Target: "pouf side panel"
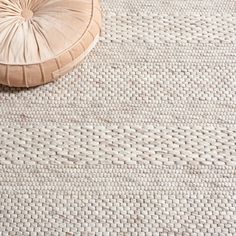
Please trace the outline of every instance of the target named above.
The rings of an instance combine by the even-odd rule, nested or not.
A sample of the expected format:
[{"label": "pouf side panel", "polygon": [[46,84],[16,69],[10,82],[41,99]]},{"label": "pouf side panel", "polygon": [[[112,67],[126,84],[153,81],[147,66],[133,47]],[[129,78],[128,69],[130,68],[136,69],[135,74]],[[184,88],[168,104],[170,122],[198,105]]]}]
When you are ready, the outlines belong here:
[{"label": "pouf side panel", "polygon": [[46,81],[44,76],[44,72],[41,67],[42,66],[38,64],[34,64],[32,65],[28,65],[25,69],[25,75],[26,77],[25,82],[27,82],[26,87],[34,87],[39,85],[40,84],[44,84]]},{"label": "pouf side panel", "polygon": [[23,66],[17,65],[13,65],[11,66],[7,66],[8,70],[7,75],[7,81],[9,85],[10,86],[14,85],[16,87],[21,87],[22,85],[26,85],[27,83],[24,73],[25,73],[25,67]]},{"label": "pouf side panel", "polygon": [[7,72],[8,74],[8,66],[3,64],[0,64],[0,84],[6,85],[9,86],[8,77]]}]

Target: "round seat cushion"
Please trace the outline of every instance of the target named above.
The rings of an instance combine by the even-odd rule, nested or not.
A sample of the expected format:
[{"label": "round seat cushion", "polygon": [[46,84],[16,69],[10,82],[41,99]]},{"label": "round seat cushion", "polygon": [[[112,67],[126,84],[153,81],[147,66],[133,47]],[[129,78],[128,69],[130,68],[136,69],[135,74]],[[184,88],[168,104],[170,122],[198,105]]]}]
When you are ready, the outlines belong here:
[{"label": "round seat cushion", "polygon": [[83,59],[96,43],[99,37],[101,26],[101,17],[100,4],[99,0],[0,0],[0,83],[6,85],[16,87],[32,87],[47,83],[66,73]]}]

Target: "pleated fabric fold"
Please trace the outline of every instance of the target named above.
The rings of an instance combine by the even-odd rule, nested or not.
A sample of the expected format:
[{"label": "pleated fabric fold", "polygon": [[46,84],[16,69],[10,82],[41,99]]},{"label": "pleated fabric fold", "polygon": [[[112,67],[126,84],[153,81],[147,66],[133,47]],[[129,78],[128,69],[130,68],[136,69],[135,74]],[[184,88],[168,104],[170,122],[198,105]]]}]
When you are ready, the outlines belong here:
[{"label": "pleated fabric fold", "polygon": [[5,85],[17,87],[31,87],[47,83],[55,79],[64,74],[83,59],[91,49],[99,36],[101,28],[101,16],[99,0],[20,0],[16,1],[10,0],[0,0],[0,45],[1,49],[0,54],[0,83]]}]

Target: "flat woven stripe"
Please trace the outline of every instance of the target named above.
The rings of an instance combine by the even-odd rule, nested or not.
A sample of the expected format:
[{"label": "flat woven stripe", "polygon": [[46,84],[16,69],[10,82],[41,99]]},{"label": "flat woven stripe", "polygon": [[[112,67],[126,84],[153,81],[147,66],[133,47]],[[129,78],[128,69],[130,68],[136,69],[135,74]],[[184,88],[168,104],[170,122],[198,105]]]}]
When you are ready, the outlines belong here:
[{"label": "flat woven stripe", "polygon": [[90,165],[82,167],[30,166],[2,166],[0,170],[6,173],[0,176],[1,183],[0,188],[2,193],[0,198],[1,208],[4,213],[4,220],[0,224],[0,229],[4,236],[11,232],[20,232],[26,235],[34,235],[38,231],[38,235],[119,235],[149,235],[160,233],[160,235],[189,235],[193,234],[200,235],[233,235],[235,231],[235,168],[197,167],[173,167],[134,166],[127,165],[117,166]]},{"label": "flat woven stripe", "polygon": [[[222,44],[214,43],[209,44],[201,43],[186,44],[184,43],[180,44],[166,43],[157,43],[159,44],[147,43],[143,44],[137,43],[131,44],[128,42],[120,44],[119,43],[109,44],[101,41],[96,49],[90,56],[82,66],[85,65],[89,66],[92,63],[96,63],[100,65],[108,65],[108,61],[113,65],[125,63],[132,64],[145,63],[153,63],[157,64],[170,63],[170,67],[173,64],[177,64],[180,66],[189,65],[187,66],[199,64],[197,65],[226,65],[225,60],[229,63],[236,63],[236,57],[232,51],[236,50],[236,46],[231,43],[220,43]],[[118,57],[117,54],[122,54],[124,57]]]},{"label": "flat woven stripe", "polygon": [[[198,42],[207,43],[222,43],[220,42],[232,43],[236,43],[236,37],[235,33],[236,27],[236,14],[226,14],[222,15],[218,14],[214,15],[215,14],[203,15],[194,13],[190,15],[168,14],[131,14],[133,13],[125,14],[111,14],[106,15],[106,25],[105,42],[113,42],[124,43],[128,42],[137,43],[161,43],[159,42],[168,43],[168,42],[175,43],[200,43]],[[132,33],[131,31],[125,29],[132,29]]]},{"label": "flat woven stripe", "polygon": [[[18,166],[1,165],[1,170],[6,172],[0,174],[1,183],[0,186],[1,191],[5,193],[26,193],[29,191],[36,193],[52,192],[75,193],[84,195],[89,194],[97,195],[102,194],[120,194],[124,193],[131,194],[150,192],[150,193],[169,194],[182,193],[186,192],[193,193],[205,193],[212,194],[216,193],[220,194],[220,191],[230,191],[228,193],[232,195],[235,191],[236,187],[234,183],[236,178],[235,173],[235,167],[224,166],[161,166],[163,167],[148,164],[142,165],[123,165],[101,164],[99,165],[93,165],[81,166],[75,165],[71,166],[67,165],[49,165],[45,166],[39,165],[16,165]],[[235,197],[231,200],[235,201]]]},{"label": "flat woven stripe", "polygon": [[17,101],[13,103],[12,101],[2,105],[1,124],[23,124],[53,124],[57,123],[66,124],[101,125],[123,125],[128,125],[132,124],[139,125],[158,125],[202,125],[206,126],[210,125],[217,126],[225,125],[230,126],[235,126],[236,120],[236,104],[232,102],[208,102],[200,101],[196,102],[192,101],[188,102],[184,101],[171,101],[147,103],[146,102],[124,103],[119,102],[113,103],[106,102],[106,103],[74,104],[58,102],[53,101],[50,105],[47,101],[47,105],[31,103],[30,105],[24,104],[19,104]]},{"label": "flat woven stripe", "polygon": [[236,235],[236,52],[236,5],[234,0],[103,0],[101,4],[103,16],[103,28],[99,43],[83,63],[57,81],[34,89],[18,89],[0,86],[0,235],[57,236],[103,235],[108,236],[232,236]]},{"label": "flat woven stripe", "polygon": [[[206,235],[235,235],[234,224],[234,211],[235,201],[232,195],[192,194],[191,193],[167,195],[161,195],[157,193],[146,195],[142,194],[106,195],[101,194],[100,196],[89,195],[65,194],[58,194],[54,193],[48,194],[29,194],[5,194],[1,199],[3,209],[10,214],[13,211],[22,216],[32,216],[32,218],[26,217],[23,219],[14,216],[9,220],[2,223],[5,227],[0,229],[3,235],[8,235],[8,232],[21,232],[27,235],[68,235],[67,231],[72,235],[110,235],[115,236],[128,234],[133,236],[144,235],[189,235],[193,234]],[[158,207],[158,213],[154,210]],[[115,219],[114,215],[120,216]],[[216,213],[218,217],[215,217]]]},{"label": "flat woven stripe", "polygon": [[235,13],[235,9],[236,9],[234,0],[194,0],[196,1],[188,0],[184,0],[186,1],[180,0],[171,1],[161,0],[157,1],[149,0],[148,2],[145,0],[138,0],[140,1],[132,0],[128,1],[124,0],[115,1],[111,0],[106,0],[103,5],[104,11],[109,12],[124,13],[144,13],[142,12],[149,13],[195,13],[195,12],[204,14],[213,13]]},{"label": "flat woven stripe", "polygon": [[74,165],[107,164],[124,165],[149,164],[161,166],[191,165],[194,166],[236,166],[236,129],[224,127],[192,127],[184,126],[179,127],[131,126],[114,126],[110,127],[100,126],[48,126],[44,127],[40,126],[0,126],[1,139],[0,164],[15,164],[19,165],[23,164],[30,165],[40,164],[44,165],[53,164]]}]

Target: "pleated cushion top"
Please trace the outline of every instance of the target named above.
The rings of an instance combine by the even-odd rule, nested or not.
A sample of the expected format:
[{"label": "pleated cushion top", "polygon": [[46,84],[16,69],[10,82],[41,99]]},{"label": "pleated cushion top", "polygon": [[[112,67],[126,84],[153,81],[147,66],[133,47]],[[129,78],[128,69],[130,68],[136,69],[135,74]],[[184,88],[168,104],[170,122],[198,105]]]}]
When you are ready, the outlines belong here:
[{"label": "pleated cushion top", "polygon": [[0,83],[6,85],[16,87],[32,87],[47,83],[66,73],[83,59],[96,43],[99,37],[101,26],[101,19],[100,4],[99,0],[0,0]]}]

